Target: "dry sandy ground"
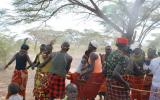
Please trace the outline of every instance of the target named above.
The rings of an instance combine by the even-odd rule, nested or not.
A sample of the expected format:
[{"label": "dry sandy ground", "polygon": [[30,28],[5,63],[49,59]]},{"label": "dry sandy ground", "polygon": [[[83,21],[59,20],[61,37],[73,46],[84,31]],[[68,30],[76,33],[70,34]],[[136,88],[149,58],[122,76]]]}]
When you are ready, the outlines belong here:
[{"label": "dry sandy ground", "polygon": [[[7,87],[11,80],[11,77],[13,73],[14,67],[12,66],[8,66],[11,68],[8,68],[8,69],[4,71],[0,71],[0,100],[5,100],[5,97],[7,93]],[[33,70],[29,70],[29,76],[27,85],[27,89],[26,100],[34,100],[32,92],[34,84],[34,79],[35,71]],[[75,70],[79,63],[81,56],[78,56],[76,55],[77,58],[74,57],[71,69],[73,71]]]},{"label": "dry sandy ground", "polygon": [[[12,68],[8,69],[5,71],[1,71],[0,74],[0,100],[5,100],[5,97],[7,93],[7,87],[11,80],[11,77],[14,69],[10,69]],[[34,77],[35,71],[33,71],[29,70],[29,77],[27,87],[27,93],[26,100],[34,100],[32,95],[32,91],[34,84]]]}]

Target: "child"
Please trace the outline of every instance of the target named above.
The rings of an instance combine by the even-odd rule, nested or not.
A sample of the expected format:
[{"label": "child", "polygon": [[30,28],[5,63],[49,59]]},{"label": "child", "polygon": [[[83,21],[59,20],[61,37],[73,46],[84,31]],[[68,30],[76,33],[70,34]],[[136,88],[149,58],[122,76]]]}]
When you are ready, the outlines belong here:
[{"label": "child", "polygon": [[67,85],[66,88],[66,92],[67,98],[66,96],[65,100],[77,100],[78,90],[76,85],[72,83],[71,83]]},{"label": "child", "polygon": [[7,98],[9,100],[23,100],[23,97],[18,94],[20,90],[19,86],[15,84],[11,83],[8,87],[8,94],[9,94]]}]

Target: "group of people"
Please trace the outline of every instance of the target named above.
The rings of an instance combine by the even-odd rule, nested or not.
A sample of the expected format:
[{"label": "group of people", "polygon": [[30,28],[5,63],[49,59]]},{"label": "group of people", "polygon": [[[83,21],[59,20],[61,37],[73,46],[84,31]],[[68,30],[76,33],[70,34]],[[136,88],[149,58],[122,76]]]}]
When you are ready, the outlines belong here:
[{"label": "group of people", "polygon": [[[155,49],[151,48],[148,49],[147,58],[146,60],[145,53],[139,45],[131,49],[128,45],[128,38],[117,38],[116,41],[117,50],[112,50],[112,47],[108,45],[105,48],[105,54],[100,54],[96,51],[98,47],[98,43],[95,41],[91,41],[88,46],[88,48],[83,55],[80,63],[77,70],[73,73],[69,72],[71,66],[72,60],[72,56],[67,53],[70,48],[69,42],[63,42],[61,45],[61,50],[57,52],[53,52],[52,42],[49,44],[42,44],[40,47],[40,52],[36,56],[34,62],[31,62],[27,52],[29,49],[29,47],[25,42],[21,47],[20,51],[16,53],[13,57],[5,67],[5,70],[15,59],[16,64],[11,83],[8,88],[8,93],[6,99],[13,100],[25,100],[25,94],[27,81],[28,77],[28,73],[27,69],[31,68],[36,70],[34,85],[33,94],[36,100],[53,100],[57,99],[74,100],[94,100],[97,95],[100,95],[100,99],[102,100],[102,96],[104,96],[104,100],[130,100],[130,87],[131,87],[129,83],[123,76],[127,75],[131,75],[135,77],[143,76],[149,73],[153,75],[152,85],[150,97],[150,100],[160,100],[160,97],[158,93],[156,95],[155,92],[160,92],[160,79],[158,75],[160,75],[160,59],[156,53]],[[71,80],[70,84],[66,86],[65,82],[66,78]],[[115,91],[114,85],[122,87],[122,88]],[[30,64],[27,67],[27,61]],[[17,97],[19,99],[10,99]]]},{"label": "group of people", "polygon": [[[15,59],[16,63],[15,69],[13,74],[11,83],[8,88],[8,90],[13,90],[12,87],[18,88],[20,89],[17,89],[19,96],[20,94],[23,98],[23,100],[25,100],[25,96],[26,88],[28,77],[28,73],[27,69],[32,68],[33,70],[36,66],[36,72],[33,93],[35,97],[35,100],[53,100],[56,98],[57,98],[61,99],[65,97],[65,79],[66,75],[68,72],[69,71],[72,60],[72,57],[66,52],[69,50],[70,44],[67,42],[63,42],[61,46],[61,50],[57,52],[52,52],[53,46],[52,48],[52,43],[45,45],[47,44],[42,44],[40,47],[40,52],[37,54],[35,59],[34,62],[31,62],[27,52],[29,48],[29,46],[25,43],[22,45],[20,51],[16,53],[13,57],[5,67],[4,69],[8,68],[8,67]],[[13,93],[9,91],[7,96],[6,99],[13,100],[11,99],[10,99],[15,92],[13,92]],[[77,88],[73,85],[72,85],[69,87],[74,86],[71,88]],[[27,61],[29,64],[29,66],[27,66]],[[22,100],[20,99],[15,99],[18,100]],[[11,89],[10,87],[11,84]]]}]

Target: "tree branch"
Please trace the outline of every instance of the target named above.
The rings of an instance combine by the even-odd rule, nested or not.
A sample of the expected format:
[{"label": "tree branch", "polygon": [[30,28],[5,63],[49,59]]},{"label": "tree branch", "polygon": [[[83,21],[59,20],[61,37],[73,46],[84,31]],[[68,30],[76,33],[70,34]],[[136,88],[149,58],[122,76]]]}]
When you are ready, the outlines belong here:
[{"label": "tree branch", "polygon": [[88,10],[92,12],[93,12],[97,11],[93,8],[80,2],[76,0],[69,0],[67,1],[72,1],[71,4],[73,1],[73,4],[80,6],[87,9]]},{"label": "tree branch", "polygon": [[76,3],[78,5],[85,8],[94,13],[99,17],[103,19],[104,21],[110,25],[119,32],[123,34],[123,30],[121,29],[115,24],[110,20],[107,18],[108,17],[104,15],[98,7],[93,1],[94,0],[90,0],[90,1],[94,7],[95,9],[92,8],[84,4],[83,4],[76,0],[74,0]]},{"label": "tree branch", "polygon": [[144,33],[143,33],[146,26],[147,20],[145,20],[145,21],[142,28],[140,35],[138,39],[139,42],[142,38]]},{"label": "tree branch", "polygon": [[157,22],[153,22],[148,28],[144,29],[146,30],[142,33],[143,35],[140,41],[141,41],[142,44],[142,42],[148,33],[152,30],[153,30],[154,25],[155,25],[160,21],[155,21]]},{"label": "tree branch", "polygon": [[93,0],[90,0],[90,1],[96,10],[99,10],[99,8],[95,3]]},{"label": "tree branch", "polygon": [[26,4],[27,3],[31,5],[38,5],[47,1],[53,1],[51,0],[42,0],[37,2],[31,3],[33,2],[28,2],[28,0],[27,0]]},{"label": "tree branch", "polygon": [[74,5],[72,4],[66,4],[62,5],[50,14],[50,16],[45,20],[43,21],[45,22],[49,20],[52,16],[58,12],[58,11],[67,6]]}]

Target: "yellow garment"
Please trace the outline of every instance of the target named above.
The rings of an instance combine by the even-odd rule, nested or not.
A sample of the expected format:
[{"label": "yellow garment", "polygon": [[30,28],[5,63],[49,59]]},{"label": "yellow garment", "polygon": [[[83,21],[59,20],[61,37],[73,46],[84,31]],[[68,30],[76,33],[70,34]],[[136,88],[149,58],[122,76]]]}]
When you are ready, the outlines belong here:
[{"label": "yellow garment", "polygon": [[41,67],[41,72],[49,72],[49,68],[50,68],[52,63],[51,62],[50,60],[42,69]]},{"label": "yellow garment", "polygon": [[[51,61],[49,61],[44,67],[40,68],[41,72],[48,72],[50,67],[51,67]],[[39,62],[42,63],[44,62],[44,57],[43,59],[42,55],[39,55]]]},{"label": "yellow garment", "polygon": [[[36,69],[41,71],[39,72],[48,72],[50,67],[51,67],[51,61],[49,61],[45,66],[41,68],[38,68]],[[43,57],[41,53],[40,55],[39,55],[37,60],[39,61],[37,62],[43,63],[45,59]]]},{"label": "yellow garment", "polygon": [[42,63],[44,62],[44,57],[43,59],[42,54],[40,54],[38,58],[39,62]]}]

